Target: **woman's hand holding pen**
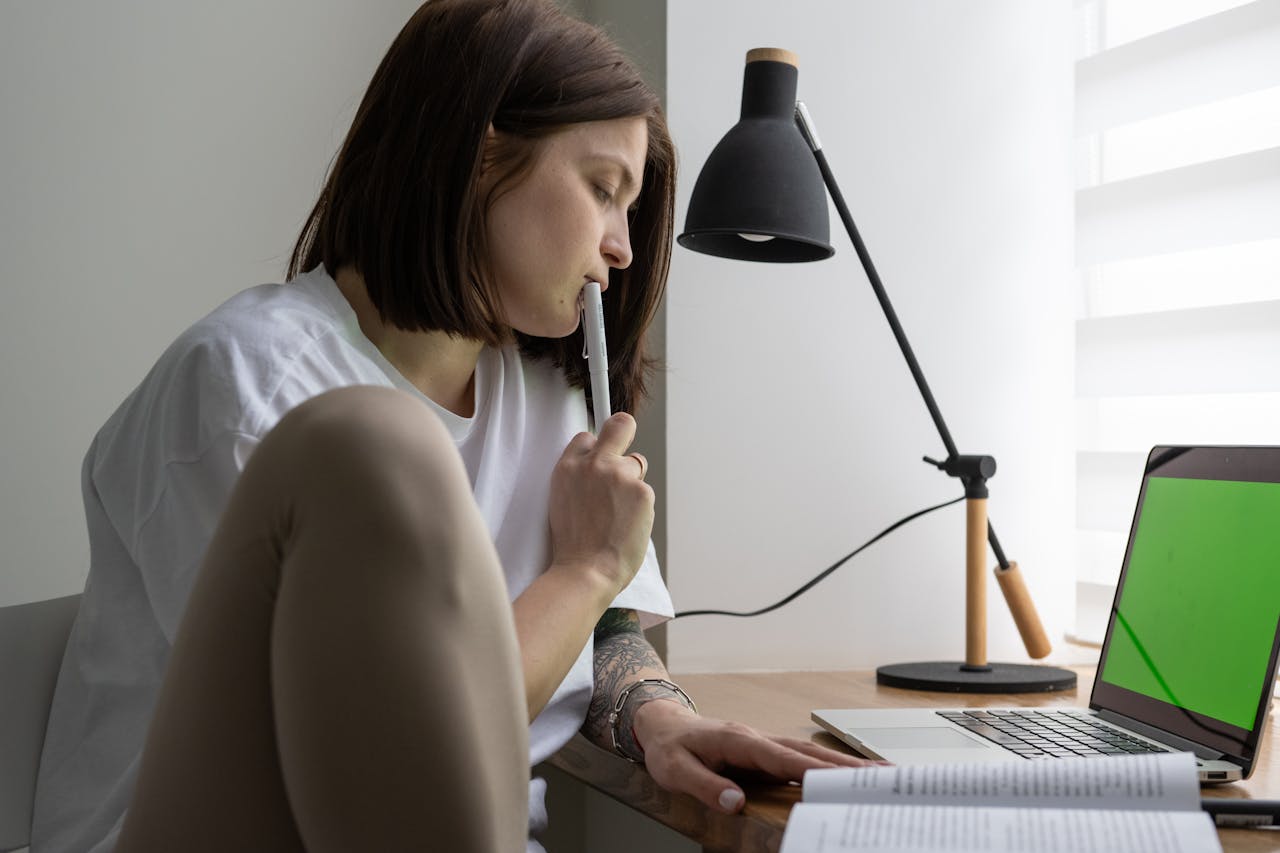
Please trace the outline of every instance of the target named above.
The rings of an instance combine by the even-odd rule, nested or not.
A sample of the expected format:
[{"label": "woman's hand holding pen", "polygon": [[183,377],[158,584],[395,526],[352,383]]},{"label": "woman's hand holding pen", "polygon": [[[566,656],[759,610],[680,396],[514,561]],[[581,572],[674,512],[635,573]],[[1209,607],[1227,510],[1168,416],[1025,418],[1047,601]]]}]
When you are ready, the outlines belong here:
[{"label": "woman's hand holding pen", "polygon": [[571,439],[551,475],[550,493],[551,565],[514,600],[513,611],[524,673],[530,721],[543,709],[582,650],[603,612],[634,577],[645,557],[654,516],[654,492],[643,480],[645,464],[642,456],[627,453],[636,429],[634,420],[624,412],[606,419],[597,437],[584,432]]},{"label": "woman's hand holding pen", "polygon": [[550,517],[553,569],[570,569],[600,581],[608,603],[631,581],[645,557],[654,519],[654,490],[643,480],[647,464],[642,454],[626,453],[636,434],[635,420],[627,413],[617,413],[606,420],[596,436],[581,432],[569,443],[552,473],[551,484]]}]

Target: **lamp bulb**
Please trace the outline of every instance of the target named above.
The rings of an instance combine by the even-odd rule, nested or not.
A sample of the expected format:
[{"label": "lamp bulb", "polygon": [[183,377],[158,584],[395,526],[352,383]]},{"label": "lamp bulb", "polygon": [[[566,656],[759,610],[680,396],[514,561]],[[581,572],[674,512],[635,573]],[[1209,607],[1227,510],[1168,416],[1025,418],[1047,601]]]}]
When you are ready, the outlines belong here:
[{"label": "lamp bulb", "polygon": [[776,238],[771,235],[767,235],[747,233],[739,233],[738,236],[745,240],[752,242],[759,243],[767,242]]}]

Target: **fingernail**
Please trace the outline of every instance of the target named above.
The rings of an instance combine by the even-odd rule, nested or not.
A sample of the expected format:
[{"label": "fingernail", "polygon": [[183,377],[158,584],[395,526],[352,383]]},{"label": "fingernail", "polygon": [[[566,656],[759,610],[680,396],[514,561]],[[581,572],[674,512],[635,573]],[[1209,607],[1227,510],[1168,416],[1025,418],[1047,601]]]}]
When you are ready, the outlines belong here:
[{"label": "fingernail", "polygon": [[727,812],[733,812],[744,802],[744,794],[740,791],[736,789],[725,789],[719,796],[718,801],[719,805]]}]

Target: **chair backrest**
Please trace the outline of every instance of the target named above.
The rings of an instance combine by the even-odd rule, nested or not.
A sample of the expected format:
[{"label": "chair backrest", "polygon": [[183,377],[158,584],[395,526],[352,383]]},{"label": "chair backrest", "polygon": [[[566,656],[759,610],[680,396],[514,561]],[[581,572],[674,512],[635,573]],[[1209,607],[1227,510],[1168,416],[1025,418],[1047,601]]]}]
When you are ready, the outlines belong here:
[{"label": "chair backrest", "polygon": [[80,594],[66,597],[0,608],[0,852],[23,847],[29,843],[36,780],[53,693],[70,630],[79,606]]}]

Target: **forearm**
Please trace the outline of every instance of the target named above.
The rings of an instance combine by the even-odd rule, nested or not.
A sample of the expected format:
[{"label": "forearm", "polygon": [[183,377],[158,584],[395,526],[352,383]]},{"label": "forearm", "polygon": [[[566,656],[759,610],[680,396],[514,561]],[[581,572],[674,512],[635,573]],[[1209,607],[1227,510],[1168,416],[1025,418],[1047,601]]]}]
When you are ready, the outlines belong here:
[{"label": "forearm", "polygon": [[612,588],[586,573],[553,567],[537,578],[513,603],[513,616],[521,655],[529,720],[533,720],[547,704],[581,652],[589,636],[615,594]]},{"label": "forearm", "polygon": [[[665,666],[641,630],[638,617],[634,610],[609,609],[595,628],[594,668],[595,686],[587,717],[582,729],[583,734],[598,745],[612,751],[614,747],[610,717],[619,696],[628,686],[645,679],[671,679]],[[630,694],[617,728],[621,746],[631,756],[643,755],[643,749],[635,734],[635,716],[638,710],[651,700],[676,698],[668,689],[656,685],[640,685]]]}]

